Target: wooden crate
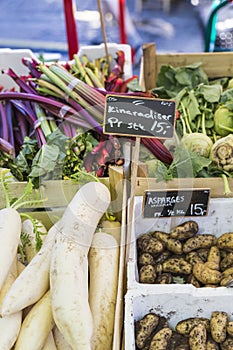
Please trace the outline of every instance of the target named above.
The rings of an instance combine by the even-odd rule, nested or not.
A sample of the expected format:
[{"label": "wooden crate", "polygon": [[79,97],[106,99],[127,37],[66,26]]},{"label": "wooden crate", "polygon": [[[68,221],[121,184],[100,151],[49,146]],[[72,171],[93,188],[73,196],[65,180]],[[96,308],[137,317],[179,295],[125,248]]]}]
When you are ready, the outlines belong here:
[{"label": "wooden crate", "polygon": [[188,53],[156,53],[156,47],[154,43],[143,44],[143,51],[141,68],[140,77],[142,86],[144,86],[145,90],[148,90],[155,87],[155,84],[158,73],[160,70],[162,65],[171,65],[174,67],[184,66],[195,63],[200,62],[202,63],[202,67],[208,76],[210,78],[233,77],[233,52],[218,52]]},{"label": "wooden crate", "polygon": [[[43,223],[47,230],[60,219],[65,209],[79,188],[79,185],[71,180],[52,180],[43,182],[37,191],[40,193],[41,198],[46,198],[40,206],[36,205],[22,207],[19,211],[27,214],[39,220]],[[120,246],[120,255],[118,277],[118,282],[117,297],[115,315],[115,325],[113,339],[113,345],[112,350],[121,350],[122,342],[123,323],[125,282],[125,243],[125,224],[123,227],[123,220],[125,223],[126,214],[125,210],[126,206],[122,210],[123,192],[123,182],[114,169],[110,170],[110,176],[99,180],[109,188],[111,195],[111,209],[122,218],[122,230]],[[10,192],[12,198],[18,198],[23,192],[28,182],[12,182],[8,184]],[[0,190],[0,208],[5,208],[5,198],[2,190]]]},{"label": "wooden crate", "polygon": [[[30,213],[31,216],[37,218],[43,222],[47,229],[51,227],[62,215],[66,207],[69,203],[78,189],[80,185],[70,180],[50,180],[42,183],[40,187],[37,191],[40,193],[40,197],[46,199],[39,205],[33,205],[29,207],[23,207],[19,210],[22,212]],[[8,186],[11,194],[11,198],[18,198],[24,191],[27,182],[17,182],[17,181],[9,184]],[[3,208],[5,205],[5,199],[3,194],[0,190],[0,208]],[[104,178],[100,181],[110,188],[109,178]]]},{"label": "wooden crate", "polygon": [[[168,53],[164,54],[160,53],[156,53],[156,47],[154,43],[143,44],[143,52],[140,76],[143,88],[147,91],[155,87],[157,76],[163,64],[164,65],[171,65],[174,67],[184,66],[195,63],[201,62],[203,69],[210,78],[233,77],[233,52],[199,53]],[[211,178],[177,179],[167,182],[157,182],[156,179],[143,177],[137,179],[135,191],[135,195],[142,195],[145,190],[159,189],[186,188],[211,188],[211,197],[225,197],[223,179],[216,177]],[[233,179],[229,177],[229,185],[232,192],[228,197],[233,197]]]}]

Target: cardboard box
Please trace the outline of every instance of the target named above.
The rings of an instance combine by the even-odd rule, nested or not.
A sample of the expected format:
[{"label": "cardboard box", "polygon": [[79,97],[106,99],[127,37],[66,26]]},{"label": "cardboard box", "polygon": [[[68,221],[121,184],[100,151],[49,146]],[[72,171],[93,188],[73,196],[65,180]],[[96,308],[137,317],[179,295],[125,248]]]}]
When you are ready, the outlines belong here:
[{"label": "cardboard box", "polygon": [[7,48],[3,49],[0,49],[0,85],[3,85],[5,89],[10,89],[14,87],[17,91],[18,89],[18,85],[6,74],[5,74],[1,72],[10,68],[17,74],[20,75],[27,75],[28,73],[28,69],[22,62],[22,58],[26,57],[29,58],[36,58],[32,51],[29,49],[14,49]]},{"label": "cardboard box", "polygon": [[167,317],[169,326],[174,327],[180,321],[190,317],[203,317],[210,318],[212,311],[226,311],[231,321],[233,316],[232,291],[226,290],[222,292],[220,298],[217,292],[209,294],[208,287],[197,293],[195,291],[191,292],[187,292],[180,290],[176,292],[164,291],[160,290],[157,294],[152,288],[145,288],[147,289],[132,291],[128,291],[125,297],[125,349],[130,350],[136,350],[135,341],[135,333],[134,323],[150,312],[154,312],[162,316]]},{"label": "cardboard box", "polygon": [[[206,216],[184,217],[153,218],[144,218],[142,213],[143,207],[143,196],[136,196],[134,202],[133,224],[131,238],[129,257],[127,268],[127,284],[128,290],[135,289],[139,289],[146,284],[139,283],[137,261],[137,257],[136,240],[140,235],[157,230],[169,233],[172,228],[190,219],[194,220],[198,223],[199,229],[199,233],[204,234],[214,234],[218,238],[221,234],[233,231],[233,198],[212,198],[209,202],[208,212]],[[197,288],[190,284],[170,284],[166,285],[154,284],[152,286],[154,290],[163,291],[169,290],[172,294],[176,290],[181,290],[196,291],[204,288]],[[217,288],[207,288],[211,291],[208,293],[212,293],[214,289],[218,289],[221,296],[222,290],[227,288],[225,287],[219,287]]]},{"label": "cardboard box", "polygon": [[[126,79],[131,78],[133,74],[132,69],[132,54],[130,45],[126,44],[107,43],[108,54],[112,56],[111,68],[113,68],[114,64],[116,63],[114,59],[116,58],[116,52],[120,50],[124,51],[125,55],[124,75],[124,79]],[[89,59],[91,60],[100,58],[106,56],[105,46],[103,42],[102,44],[98,45],[89,45],[80,47],[78,54],[80,57],[84,54],[86,54]]]}]

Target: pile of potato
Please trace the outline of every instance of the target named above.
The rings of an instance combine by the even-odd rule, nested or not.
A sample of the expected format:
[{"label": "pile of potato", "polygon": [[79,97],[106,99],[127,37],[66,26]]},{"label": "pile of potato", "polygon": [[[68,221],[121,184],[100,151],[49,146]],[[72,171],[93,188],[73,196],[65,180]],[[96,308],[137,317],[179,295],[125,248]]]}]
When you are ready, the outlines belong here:
[{"label": "pile of potato", "polygon": [[184,319],[178,322],[174,328],[174,329],[170,326],[167,318],[152,312],[148,313],[142,318],[135,322],[135,337],[136,349],[149,350],[229,350],[233,350],[233,321],[230,321],[227,313],[223,311],[213,311],[210,318],[199,317],[195,317]]},{"label": "pile of potato", "polygon": [[213,234],[200,234],[197,222],[189,220],[177,226],[169,233],[158,231],[151,232],[143,234],[137,238],[137,262],[139,274],[139,282],[149,284],[190,283],[197,287],[210,287],[227,286],[233,279],[233,232],[227,232],[218,237]]}]

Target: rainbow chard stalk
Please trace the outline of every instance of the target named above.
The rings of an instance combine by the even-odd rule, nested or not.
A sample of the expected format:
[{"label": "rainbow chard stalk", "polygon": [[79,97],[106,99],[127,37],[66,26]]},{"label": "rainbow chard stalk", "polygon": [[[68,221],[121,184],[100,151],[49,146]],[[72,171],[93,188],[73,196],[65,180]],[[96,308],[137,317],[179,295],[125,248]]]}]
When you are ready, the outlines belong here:
[{"label": "rainbow chard stalk", "polygon": [[25,79],[23,79],[22,75],[21,77],[15,73],[13,69],[9,68],[8,70],[4,72],[6,74],[15,81],[15,82],[19,87],[22,92],[29,93],[37,94],[36,90],[30,85],[26,83]]}]

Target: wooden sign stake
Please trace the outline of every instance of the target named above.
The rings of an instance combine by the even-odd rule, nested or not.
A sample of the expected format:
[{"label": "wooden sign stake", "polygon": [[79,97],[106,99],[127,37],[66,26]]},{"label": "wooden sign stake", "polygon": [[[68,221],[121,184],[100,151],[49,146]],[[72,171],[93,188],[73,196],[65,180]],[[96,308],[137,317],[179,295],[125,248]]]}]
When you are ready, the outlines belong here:
[{"label": "wooden sign stake", "polygon": [[127,231],[126,242],[125,261],[127,265],[127,263],[129,258],[129,254],[131,241],[131,235],[133,222],[134,206],[135,191],[137,178],[138,168],[139,157],[140,147],[140,137],[136,137],[135,145],[133,148],[132,154],[131,169],[131,183],[128,210]]},{"label": "wooden sign stake", "polygon": [[99,13],[100,17],[101,27],[102,33],[105,49],[106,58],[108,66],[108,73],[110,69],[109,53],[108,50],[106,34],[104,21],[102,8],[101,4],[101,0],[97,0]]}]

